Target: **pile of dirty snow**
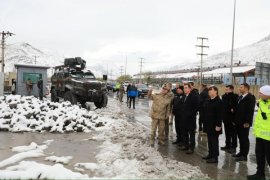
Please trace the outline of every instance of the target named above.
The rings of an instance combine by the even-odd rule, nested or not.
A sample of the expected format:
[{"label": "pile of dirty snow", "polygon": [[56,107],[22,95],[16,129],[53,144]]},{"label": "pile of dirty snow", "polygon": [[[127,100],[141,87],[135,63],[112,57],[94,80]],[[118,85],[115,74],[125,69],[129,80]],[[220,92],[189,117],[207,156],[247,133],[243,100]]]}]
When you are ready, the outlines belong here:
[{"label": "pile of dirty snow", "polygon": [[98,117],[96,113],[87,110],[76,105],[73,105],[69,102],[58,103],[52,102],[46,99],[41,101],[32,96],[9,95],[0,97],[0,131],[23,132],[42,132],[46,131],[53,132],[58,132],[62,133],[67,132],[90,132],[91,130],[104,125],[104,123],[98,120]]},{"label": "pile of dirty snow", "polygon": [[[110,130],[100,131],[100,133],[92,138],[98,141],[103,141],[103,143],[100,147],[101,149],[96,156],[97,163],[91,162],[83,162],[75,164],[75,169],[81,172],[89,171],[90,170],[92,174],[92,178],[103,178],[126,179],[205,179],[210,178],[205,174],[203,174],[199,168],[186,163],[174,160],[164,157],[154,148],[150,147],[149,134],[143,127],[136,123],[128,122],[125,116],[125,109],[119,110],[119,106],[115,106],[115,100],[111,100],[111,102],[108,106],[108,110],[98,110],[96,111],[102,119],[108,116],[111,117],[111,123],[106,127]],[[113,112],[115,113],[108,113]]]}]

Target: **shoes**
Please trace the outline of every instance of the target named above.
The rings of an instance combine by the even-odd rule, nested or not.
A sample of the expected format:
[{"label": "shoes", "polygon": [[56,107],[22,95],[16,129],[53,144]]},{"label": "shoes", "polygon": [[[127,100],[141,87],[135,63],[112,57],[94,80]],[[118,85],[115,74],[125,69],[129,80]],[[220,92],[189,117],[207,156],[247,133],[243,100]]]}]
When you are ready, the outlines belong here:
[{"label": "shoes", "polygon": [[207,160],[213,158],[209,155],[205,156],[201,158]]},{"label": "shoes", "polygon": [[241,156],[243,156],[239,153],[235,154],[231,156],[237,158]]},{"label": "shoes", "polygon": [[178,145],[180,147],[184,146],[184,143],[183,142],[179,142]]},{"label": "shoes", "polygon": [[215,158],[211,158],[206,161],[208,163],[218,163],[218,160]]},{"label": "shoes", "polygon": [[190,149],[185,153],[188,154],[193,154],[194,152],[195,151]]},{"label": "shoes", "polygon": [[173,142],[171,143],[173,144],[177,144],[181,143],[177,140]]},{"label": "shoes", "polygon": [[185,151],[189,150],[189,148],[187,147],[183,146],[179,148],[180,150]]},{"label": "shoes", "polygon": [[234,160],[238,162],[241,161],[247,161],[247,157],[243,156],[239,156],[241,157],[238,157]]},{"label": "shoes", "polygon": [[249,180],[265,180],[265,178],[266,180],[265,175],[253,174],[255,175],[248,175],[247,178]]},{"label": "shoes", "polygon": [[226,151],[231,154],[235,154],[236,152],[236,148],[231,148]]},{"label": "shoes", "polygon": [[224,150],[225,151],[231,149],[229,147],[225,146],[220,148],[222,149],[220,150]]}]

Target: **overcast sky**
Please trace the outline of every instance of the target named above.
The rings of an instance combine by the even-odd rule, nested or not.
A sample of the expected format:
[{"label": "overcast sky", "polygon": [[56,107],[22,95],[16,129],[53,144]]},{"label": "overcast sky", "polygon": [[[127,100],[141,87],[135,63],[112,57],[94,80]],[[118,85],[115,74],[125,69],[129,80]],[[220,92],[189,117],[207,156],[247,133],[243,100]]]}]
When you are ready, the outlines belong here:
[{"label": "overcast sky", "polygon": [[[35,47],[47,49],[56,51],[66,56],[80,56],[86,59],[89,65],[99,63],[107,64],[109,68],[118,67],[125,64],[125,54],[127,51],[128,63],[128,72],[132,74],[139,72],[139,57],[145,58],[144,69],[148,69],[195,60],[200,60],[196,55],[196,36],[204,36],[209,38],[208,44],[211,48],[208,52],[210,55],[231,49],[231,45],[233,10],[233,0],[0,0],[0,30],[11,31],[17,35],[9,39],[7,43],[23,42],[27,42]],[[270,34],[270,0],[237,0],[235,43],[236,47],[244,46],[257,41]]]}]

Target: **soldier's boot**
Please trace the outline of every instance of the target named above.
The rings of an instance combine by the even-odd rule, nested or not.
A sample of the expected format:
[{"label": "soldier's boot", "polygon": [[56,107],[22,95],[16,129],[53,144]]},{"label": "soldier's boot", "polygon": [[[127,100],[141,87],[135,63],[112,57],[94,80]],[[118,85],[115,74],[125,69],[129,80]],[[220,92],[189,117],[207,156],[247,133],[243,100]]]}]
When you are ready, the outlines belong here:
[{"label": "soldier's boot", "polygon": [[154,139],[151,139],[150,142],[150,146],[153,147],[154,147]]},{"label": "soldier's boot", "polygon": [[165,142],[161,140],[160,141],[159,139],[158,144],[164,146],[165,144]]}]

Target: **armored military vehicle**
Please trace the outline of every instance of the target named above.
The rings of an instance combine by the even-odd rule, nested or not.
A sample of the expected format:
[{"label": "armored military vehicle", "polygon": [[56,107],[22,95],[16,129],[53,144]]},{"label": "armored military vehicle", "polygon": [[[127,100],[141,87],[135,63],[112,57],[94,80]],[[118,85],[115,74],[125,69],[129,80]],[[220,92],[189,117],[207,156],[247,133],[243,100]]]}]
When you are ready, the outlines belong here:
[{"label": "armored military vehicle", "polygon": [[73,58],[66,58],[64,61],[64,65],[58,66],[55,67],[55,72],[51,79],[52,85],[51,92],[52,96],[52,101],[57,101],[61,96],[65,101],[69,101],[73,104],[81,103],[82,107],[86,107],[86,102],[94,102],[95,106],[98,108],[106,107],[108,101],[107,92],[107,88],[105,83],[97,80],[92,72],[88,70],[85,70],[86,65],[86,61],[78,57]]}]

